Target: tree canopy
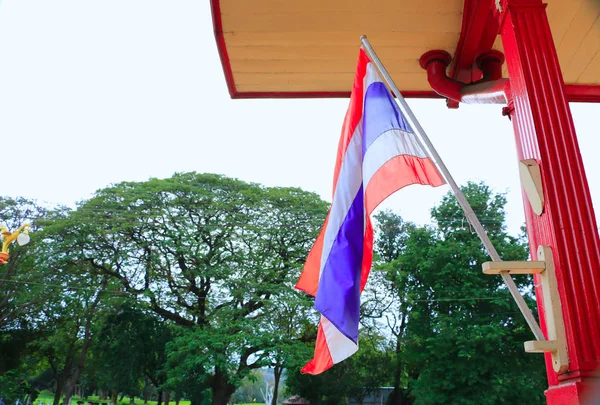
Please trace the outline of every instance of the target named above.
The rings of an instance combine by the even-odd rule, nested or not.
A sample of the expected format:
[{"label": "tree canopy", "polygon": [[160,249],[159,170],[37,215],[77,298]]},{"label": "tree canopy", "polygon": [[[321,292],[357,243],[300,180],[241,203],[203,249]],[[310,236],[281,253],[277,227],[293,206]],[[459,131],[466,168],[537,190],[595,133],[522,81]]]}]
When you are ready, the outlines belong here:
[{"label": "tree canopy", "polygon": [[[405,221],[397,212],[381,211],[375,215],[376,233],[373,270],[362,300],[359,352],[320,376],[299,375],[299,369],[312,356],[318,320],[311,297],[293,289],[307,254],[325,218],[329,206],[316,195],[296,188],[267,187],[214,174],[180,173],[166,179],[118,183],[100,190],[73,209],[45,207],[24,199],[1,198],[0,219],[12,228],[32,220],[32,244],[22,247],[14,246],[9,263],[0,269],[0,398],[33,397],[42,388],[53,391],[56,405],[74,395],[83,396],[95,392],[106,401],[116,402],[125,395],[162,400],[187,398],[195,405],[225,405],[239,388],[236,399],[255,394],[264,368],[272,368],[274,392],[284,383],[286,395],[300,394],[315,404],[338,405],[352,399],[359,403],[381,386],[392,386],[389,405],[453,403],[457,404],[542,403],[545,380],[543,357],[523,353],[522,342],[529,339],[529,330],[499,277],[482,275],[481,264],[489,258],[453,197],[449,193],[432,210],[432,224],[421,226]],[[527,247],[523,238],[507,234],[505,222],[505,197],[483,184],[468,183],[463,190],[504,260],[527,260]],[[533,309],[532,280],[524,276],[516,280]]]}]

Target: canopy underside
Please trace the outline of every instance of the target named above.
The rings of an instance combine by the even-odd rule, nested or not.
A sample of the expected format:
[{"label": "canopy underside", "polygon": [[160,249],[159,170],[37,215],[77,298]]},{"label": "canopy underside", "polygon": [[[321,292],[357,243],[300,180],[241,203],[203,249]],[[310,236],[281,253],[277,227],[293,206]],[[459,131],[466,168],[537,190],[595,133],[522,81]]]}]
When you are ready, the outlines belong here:
[{"label": "canopy underside", "polygon": [[[347,96],[351,90],[361,35],[366,34],[403,93],[406,97],[426,97],[434,95],[418,60],[424,52],[434,49],[443,49],[454,55],[462,39],[464,0],[336,0],[306,0],[302,1],[282,0],[211,0],[217,42],[231,97],[324,97]],[[566,84],[600,86],[600,10],[592,0],[548,0],[547,12]],[[493,48],[502,51],[501,40],[497,37]]]}]

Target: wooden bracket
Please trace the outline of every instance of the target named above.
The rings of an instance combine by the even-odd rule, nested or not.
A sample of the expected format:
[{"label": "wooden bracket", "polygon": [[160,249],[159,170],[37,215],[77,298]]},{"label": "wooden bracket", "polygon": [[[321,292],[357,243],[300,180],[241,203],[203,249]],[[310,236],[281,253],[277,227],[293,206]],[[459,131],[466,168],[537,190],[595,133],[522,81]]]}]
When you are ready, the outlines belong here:
[{"label": "wooden bracket", "polygon": [[548,341],[531,341],[525,342],[525,352],[550,352],[552,356],[553,370],[558,373],[563,373],[567,371],[569,363],[564,323],[562,313],[562,309],[556,279],[553,257],[551,248],[547,246],[538,246],[538,260],[546,262],[546,270],[540,274],[546,322],[547,337]]},{"label": "wooden bracket", "polygon": [[504,272],[511,274],[541,274],[545,269],[545,262],[541,261],[528,262],[524,261],[500,261],[498,262],[486,262],[482,264],[483,273],[488,275],[493,274],[499,275]]},{"label": "wooden bracket", "polygon": [[543,213],[544,203],[544,197],[540,167],[538,163],[533,159],[529,159],[527,160],[523,160],[519,162],[519,172],[522,186],[535,214],[540,215]]},{"label": "wooden bracket", "polygon": [[526,262],[507,261],[491,262],[485,262],[482,266],[484,274],[539,274],[542,287],[547,334],[547,340],[537,340],[524,342],[525,351],[531,353],[551,353],[554,372],[563,373],[568,370],[568,355],[562,311],[557,285],[553,258],[551,248],[547,246],[538,246],[538,261]]}]

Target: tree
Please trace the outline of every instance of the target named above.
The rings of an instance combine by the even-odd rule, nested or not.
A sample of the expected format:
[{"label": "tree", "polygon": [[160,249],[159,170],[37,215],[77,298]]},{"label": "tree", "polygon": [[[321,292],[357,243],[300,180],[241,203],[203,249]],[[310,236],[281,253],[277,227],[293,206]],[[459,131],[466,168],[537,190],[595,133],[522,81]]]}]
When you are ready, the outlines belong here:
[{"label": "tree", "polygon": [[112,400],[116,403],[116,393],[123,393],[132,397],[138,394],[145,377],[152,382],[159,392],[159,404],[161,400],[160,395],[162,385],[166,382],[165,370],[166,356],[166,343],[172,339],[171,330],[167,324],[153,313],[144,310],[138,307],[135,301],[126,299],[109,310],[101,324],[93,350],[93,358],[91,366],[95,370],[97,387],[109,390],[114,393]]},{"label": "tree", "polygon": [[[435,228],[425,227],[411,230],[399,260],[398,272],[404,272],[407,276],[400,283],[409,287],[405,298],[412,306],[408,319],[403,357],[410,364],[408,373],[411,378],[410,391],[416,405],[444,403],[465,404],[542,403],[545,378],[542,358],[524,353],[521,343],[531,337],[527,326],[499,277],[481,275],[481,263],[489,260],[479,240],[470,228],[453,196],[449,194],[432,211]],[[503,195],[494,193],[484,184],[468,183],[463,190],[500,254],[506,260],[527,260],[527,249],[525,242],[506,234],[504,207],[507,201]],[[516,281],[532,303],[530,278],[525,277]]]},{"label": "tree", "polygon": [[313,299],[303,293],[295,291],[290,288],[288,292],[271,300],[266,306],[266,310],[269,314],[269,320],[267,327],[272,335],[268,348],[270,364],[273,369],[274,382],[271,403],[265,405],[277,405],[281,379],[284,370],[289,368],[298,367],[300,362],[305,361],[311,354],[314,349],[314,341],[316,334],[316,326],[318,319],[313,308]]},{"label": "tree", "polygon": [[378,330],[383,330],[382,334],[391,338],[390,347],[392,354],[390,362],[393,389],[388,402],[394,405],[400,405],[408,401],[406,363],[403,352],[405,345],[407,324],[413,306],[409,298],[410,291],[409,274],[401,269],[399,260],[406,248],[406,244],[412,231],[416,229],[414,224],[403,220],[401,216],[387,210],[378,212],[375,216],[376,224],[376,237],[374,247],[374,266],[370,282],[365,292],[361,309],[362,323]]},{"label": "tree", "polygon": [[39,236],[43,229],[43,218],[62,214],[62,209],[49,209],[27,199],[0,197],[0,223],[11,231],[27,223],[31,225],[31,242],[25,246],[19,246],[16,242],[10,245],[10,258],[5,265],[0,265],[0,390],[6,401],[10,400],[9,392],[23,400],[26,394],[30,400],[36,396],[37,388],[46,388],[47,382],[37,376],[42,373],[43,362],[37,354],[30,349],[30,344],[41,337],[39,326],[39,312],[44,308],[48,296],[54,290],[45,286],[45,268],[38,267],[36,261],[37,253],[43,243]]},{"label": "tree", "polygon": [[54,229],[62,250],[68,252],[73,263],[89,265],[96,273],[108,276],[119,283],[122,291],[136,295],[140,303],[174,324],[176,332],[173,342],[168,347],[170,383],[193,376],[194,405],[201,404],[205,390],[209,387],[214,405],[225,404],[240,382],[252,370],[269,364],[268,348],[273,334],[268,330],[269,316],[265,309],[267,303],[289,289],[297,277],[301,266],[325,216],[327,205],[314,194],[291,188],[268,188],[216,175],[185,173],[163,180],[156,179],[139,183],[121,183],[97,192],[94,197],[80,206],[68,220],[56,222]]},{"label": "tree", "polygon": [[[104,274],[91,279],[85,278],[85,284],[73,277],[69,279],[69,289],[46,301],[46,305],[38,322],[40,336],[32,345],[46,358],[56,381],[54,405],[59,405],[61,397],[64,393],[64,404],[69,404],[79,378],[84,369],[86,359],[94,338],[94,327],[100,323],[96,321],[101,317],[102,301],[108,291],[108,279]],[[66,271],[73,275],[75,271]],[[82,274],[91,274],[86,271]]]},{"label": "tree", "polygon": [[368,329],[363,329],[359,336],[360,349],[357,353],[323,373],[318,375],[308,375],[299,373],[300,363],[288,372],[286,382],[288,391],[301,396],[316,405],[334,405],[345,404],[349,399],[353,399],[360,405],[365,397],[373,392],[378,388],[388,384],[390,377],[390,363],[391,359],[383,337]]}]

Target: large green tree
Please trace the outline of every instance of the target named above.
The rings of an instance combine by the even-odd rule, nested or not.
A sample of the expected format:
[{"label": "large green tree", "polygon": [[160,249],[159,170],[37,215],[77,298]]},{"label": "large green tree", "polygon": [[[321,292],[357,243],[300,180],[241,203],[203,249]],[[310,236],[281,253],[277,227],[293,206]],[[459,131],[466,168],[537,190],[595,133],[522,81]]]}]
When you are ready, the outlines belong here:
[{"label": "large green tree", "polygon": [[[388,275],[388,280],[407,286],[405,299],[412,306],[407,320],[403,356],[409,367],[407,371],[411,378],[410,391],[416,405],[444,403],[463,404],[543,403],[543,391],[545,384],[543,357],[524,353],[522,342],[531,338],[528,328],[500,277],[482,275],[480,263],[489,260],[478,238],[470,228],[453,196],[449,194],[431,211],[435,226],[410,230],[395,271],[401,275],[396,278]],[[468,183],[463,190],[501,256],[506,260],[527,260],[527,248],[524,241],[507,234],[505,222],[505,196],[496,194],[485,184]],[[516,280],[532,305],[530,277],[523,277]]]},{"label": "large green tree", "polygon": [[298,274],[305,257],[323,221],[328,205],[314,194],[293,188],[268,188],[217,175],[186,173],[173,175],[170,179],[120,183],[97,192],[95,196],[78,207],[68,220],[59,221],[54,224],[55,243],[60,251],[66,252],[73,265],[85,265],[98,274],[106,275],[119,284],[121,291],[138,296],[139,302],[173,324],[177,330],[174,342],[170,347],[171,383],[178,379],[186,379],[197,386],[192,400],[195,405],[202,402],[205,389],[210,389],[214,405],[225,404],[241,381],[252,370],[272,363],[271,350],[274,333],[267,308],[270,301],[287,294]]}]

